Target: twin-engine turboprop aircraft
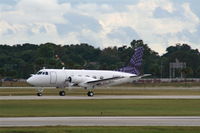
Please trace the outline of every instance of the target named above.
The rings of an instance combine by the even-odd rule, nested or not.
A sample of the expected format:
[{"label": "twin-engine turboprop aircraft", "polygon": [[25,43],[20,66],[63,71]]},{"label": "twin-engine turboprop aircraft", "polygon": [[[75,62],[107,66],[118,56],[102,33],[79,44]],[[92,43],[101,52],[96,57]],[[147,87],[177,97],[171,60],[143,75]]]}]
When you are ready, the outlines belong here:
[{"label": "twin-engine turboprop aircraft", "polygon": [[64,87],[74,86],[78,86],[83,88],[87,90],[89,90],[87,94],[89,96],[91,96],[95,95],[93,91],[95,87],[116,85],[126,83],[130,83],[141,78],[145,76],[149,76],[149,74],[144,75],[140,75],[139,69],[142,63],[143,47],[138,47],[137,49],[136,47],[134,54],[131,59],[130,62],[129,66],[127,66],[115,71],[99,70],[83,70],[63,69],[43,69],[38,72],[38,73],[34,74],[29,78],[27,80],[28,83],[34,86],[38,87],[38,91],[37,95],[42,97],[42,87],[55,87],[63,89],[59,92],[60,97],[65,95]]}]

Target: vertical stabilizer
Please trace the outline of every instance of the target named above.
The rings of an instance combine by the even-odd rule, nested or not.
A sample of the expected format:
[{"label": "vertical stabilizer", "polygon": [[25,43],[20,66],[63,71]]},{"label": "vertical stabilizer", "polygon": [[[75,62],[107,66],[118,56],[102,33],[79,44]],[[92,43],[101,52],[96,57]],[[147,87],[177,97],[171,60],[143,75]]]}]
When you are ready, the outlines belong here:
[{"label": "vertical stabilizer", "polygon": [[119,69],[118,71],[130,73],[138,75],[140,75],[140,70],[142,63],[142,58],[144,49],[143,47],[139,47],[137,48],[136,48],[134,53],[132,57],[131,58],[129,65],[125,67]]}]

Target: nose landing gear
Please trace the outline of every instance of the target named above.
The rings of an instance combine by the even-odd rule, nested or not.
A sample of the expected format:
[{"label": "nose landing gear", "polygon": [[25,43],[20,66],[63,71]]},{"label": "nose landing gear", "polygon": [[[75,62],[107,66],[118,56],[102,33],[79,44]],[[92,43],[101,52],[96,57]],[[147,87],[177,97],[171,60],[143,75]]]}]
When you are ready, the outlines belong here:
[{"label": "nose landing gear", "polygon": [[37,91],[37,96],[42,96],[43,94],[44,89],[43,88],[39,88],[37,89],[38,93]]},{"label": "nose landing gear", "polygon": [[38,91],[37,96],[42,96],[43,94],[39,92]]}]

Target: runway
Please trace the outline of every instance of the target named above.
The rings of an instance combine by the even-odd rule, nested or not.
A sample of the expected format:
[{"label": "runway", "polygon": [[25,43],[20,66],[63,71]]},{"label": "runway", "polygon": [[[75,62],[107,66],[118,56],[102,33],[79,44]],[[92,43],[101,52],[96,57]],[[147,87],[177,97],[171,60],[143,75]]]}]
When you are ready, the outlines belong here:
[{"label": "runway", "polygon": [[[112,87],[101,87],[97,89],[106,90],[115,90],[119,89],[119,90],[123,89],[128,90],[142,90],[140,89],[145,90],[200,90],[200,87],[193,86],[189,87],[185,87],[183,86],[179,87],[167,86],[160,86],[148,87],[150,86],[146,87],[145,86],[143,87],[123,87],[117,86],[119,87],[114,86],[116,87],[110,86]],[[0,91],[2,89],[14,89],[12,90],[19,89],[36,89],[36,87],[0,87]],[[43,87],[43,89],[57,89],[54,87]],[[80,87],[71,87],[71,89],[83,89]]]},{"label": "runway", "polygon": [[54,100],[58,99],[69,100],[79,100],[100,99],[200,99],[200,96],[198,95],[95,95],[94,97],[82,96],[40,96],[42,97],[34,96],[0,96],[0,100],[50,100],[50,99]]},{"label": "runway", "polygon": [[0,127],[14,127],[41,126],[200,126],[200,117],[185,117],[183,116],[179,117],[175,117],[169,116],[171,117],[165,117],[162,116],[158,117],[29,117],[9,118],[0,118]]}]

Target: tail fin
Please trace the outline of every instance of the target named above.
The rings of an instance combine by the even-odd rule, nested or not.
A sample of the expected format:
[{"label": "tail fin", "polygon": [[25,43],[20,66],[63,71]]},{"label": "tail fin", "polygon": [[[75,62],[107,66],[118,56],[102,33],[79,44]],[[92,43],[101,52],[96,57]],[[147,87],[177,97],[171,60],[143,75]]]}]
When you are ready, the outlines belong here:
[{"label": "tail fin", "polygon": [[132,57],[131,58],[129,66],[124,67],[119,69],[119,71],[123,72],[130,73],[138,75],[140,75],[140,71],[139,70],[142,64],[142,58],[144,49],[143,47],[139,47],[137,48],[136,48],[134,53]]}]

